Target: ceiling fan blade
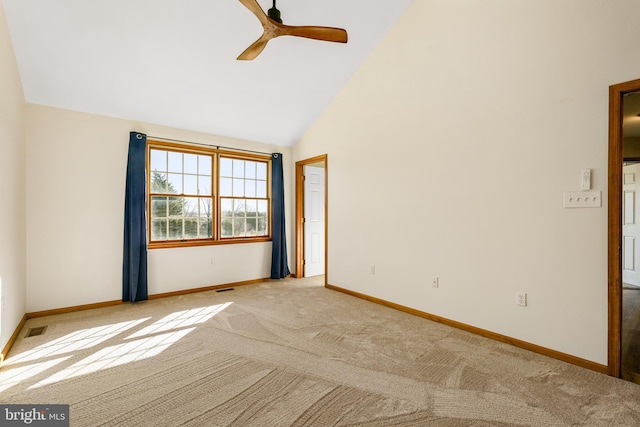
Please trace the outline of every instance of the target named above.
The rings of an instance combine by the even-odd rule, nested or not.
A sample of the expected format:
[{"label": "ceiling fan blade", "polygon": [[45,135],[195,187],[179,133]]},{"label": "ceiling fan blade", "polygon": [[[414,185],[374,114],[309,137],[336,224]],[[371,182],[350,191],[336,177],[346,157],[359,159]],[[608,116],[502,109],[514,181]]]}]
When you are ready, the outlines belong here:
[{"label": "ceiling fan blade", "polygon": [[348,39],[348,35],[346,30],[339,28],[315,26],[293,26],[281,25],[285,31],[280,35],[289,35],[325,41],[347,43]]},{"label": "ceiling fan blade", "polygon": [[[253,13],[260,21],[264,30],[262,36],[246,49],[243,53],[238,56],[237,60],[251,60],[256,58],[262,51],[265,47],[268,41],[279,36],[289,35],[325,41],[347,43],[348,38],[346,30],[339,28],[316,26],[292,26],[284,25],[270,18],[262,9],[256,0],[239,0],[243,5]],[[275,8],[275,0],[273,9],[278,12]]]},{"label": "ceiling fan blade", "polygon": [[253,12],[263,25],[263,26],[269,22],[269,20],[267,16],[263,10],[257,2],[257,0],[239,0],[246,8]]},{"label": "ceiling fan blade", "polygon": [[252,44],[243,52],[237,57],[237,60],[252,60],[256,58],[264,49],[270,39],[264,35],[261,37]]}]

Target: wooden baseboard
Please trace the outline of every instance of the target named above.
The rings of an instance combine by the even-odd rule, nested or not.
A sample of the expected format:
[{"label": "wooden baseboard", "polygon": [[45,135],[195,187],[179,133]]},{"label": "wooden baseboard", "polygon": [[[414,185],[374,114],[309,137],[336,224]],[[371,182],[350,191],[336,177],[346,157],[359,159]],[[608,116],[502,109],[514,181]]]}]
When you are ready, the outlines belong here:
[{"label": "wooden baseboard", "polygon": [[327,283],[325,286],[330,289],[350,295],[365,300],[412,314],[426,319],[469,332],[488,338],[537,353],[604,374],[608,374],[608,367],[604,365],[534,344],[469,325],[418,310],[347,289],[332,285]]},{"label": "wooden baseboard", "polygon": [[92,309],[107,307],[111,306],[120,305],[124,303],[120,300],[116,300],[112,301],[108,301],[102,302],[61,308],[27,313],[26,315],[28,319],[68,313]]},{"label": "wooden baseboard", "polygon": [[[196,288],[187,289],[178,291],[148,295],[148,300],[158,299],[163,298],[201,292],[228,288],[236,286],[240,286],[260,283],[272,280],[268,278],[262,278],[260,279],[255,279],[218,285]],[[127,303],[127,302],[119,300],[114,300],[112,301],[108,301],[61,308],[27,313],[26,315],[27,319],[67,313],[119,305]]]},{"label": "wooden baseboard", "polygon": [[188,289],[177,291],[170,292],[151,295],[149,295],[148,300],[163,298],[188,294],[209,291],[223,289],[240,286],[255,284],[269,281],[272,279],[266,278],[259,279],[255,279],[244,281],[229,283],[227,284],[215,285],[204,287]]},{"label": "wooden baseboard", "polygon": [[5,359],[11,348],[15,342],[20,332],[24,326],[27,320],[27,315],[25,314],[22,318],[12,335],[0,354],[0,365],[1,367]]},{"label": "wooden baseboard", "polygon": [[[0,367],[17,338],[20,332],[28,319],[68,313],[91,309],[120,305],[126,302],[119,300],[101,302],[61,308],[27,313],[23,317],[16,329],[0,354]],[[267,278],[256,279],[206,287],[195,288],[171,292],[149,295],[149,300],[200,292],[222,289],[271,281],[273,279]]]}]

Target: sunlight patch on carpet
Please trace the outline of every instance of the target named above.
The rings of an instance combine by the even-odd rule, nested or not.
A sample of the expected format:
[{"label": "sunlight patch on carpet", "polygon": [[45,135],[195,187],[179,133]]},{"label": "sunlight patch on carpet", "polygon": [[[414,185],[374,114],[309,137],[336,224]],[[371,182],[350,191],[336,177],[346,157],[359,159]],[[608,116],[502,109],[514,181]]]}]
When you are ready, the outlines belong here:
[{"label": "sunlight patch on carpet", "polygon": [[127,338],[135,338],[156,333],[194,325],[203,323],[210,319],[218,313],[222,311],[233,303],[228,301],[227,303],[175,312],[161,319],[133,334]]},{"label": "sunlight patch on carpet", "polygon": [[60,357],[62,358],[52,359],[44,362],[34,363],[24,366],[2,371],[0,373],[0,392],[1,392],[21,383],[21,382],[33,377],[46,370],[70,358],[72,356]]},{"label": "sunlight patch on carpet", "polygon": [[187,328],[178,331],[156,335],[117,345],[107,347],[93,354],[29,388],[33,389],[71,378],[130,363],[150,358],[158,355],[170,346],[182,338],[196,328]]},{"label": "sunlight patch on carpet", "polygon": [[23,353],[11,357],[7,364],[8,365],[26,362],[77,351],[93,347],[137,325],[150,319],[150,317],[140,319],[95,327],[76,331],[57,339],[52,340]]}]

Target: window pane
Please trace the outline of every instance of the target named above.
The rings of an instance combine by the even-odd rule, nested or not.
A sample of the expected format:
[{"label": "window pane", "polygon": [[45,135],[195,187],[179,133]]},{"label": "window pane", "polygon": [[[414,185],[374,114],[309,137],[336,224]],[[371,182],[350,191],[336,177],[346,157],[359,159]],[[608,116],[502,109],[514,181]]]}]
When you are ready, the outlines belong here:
[{"label": "window pane", "polygon": [[184,168],[183,173],[190,174],[197,174],[198,172],[198,156],[194,154],[184,154]]},{"label": "window pane", "polygon": [[184,175],[184,194],[194,195],[198,194],[198,177],[195,175]]},{"label": "window pane", "polygon": [[245,176],[244,173],[244,169],[245,161],[236,159],[234,159],[233,162],[233,177],[236,178],[242,178]]},{"label": "window pane", "polygon": [[200,198],[199,201],[200,205],[199,206],[199,213],[200,217],[212,218],[213,214],[213,204],[212,199],[208,198]]},{"label": "window pane", "polygon": [[220,158],[220,170],[219,175],[222,177],[231,177],[233,176],[232,171],[232,159],[224,158]]},{"label": "window pane", "polygon": [[257,234],[257,218],[247,218],[246,221],[246,236],[256,236]]},{"label": "window pane", "polygon": [[254,180],[246,180],[245,183],[245,197],[255,197],[256,195],[256,181]]},{"label": "window pane", "polygon": [[245,215],[245,201],[240,199],[241,200],[236,199],[235,201],[234,199],[234,215],[237,217],[244,217]]},{"label": "window pane", "polygon": [[259,216],[267,216],[268,208],[268,202],[265,200],[258,200],[258,208]]},{"label": "window pane", "polygon": [[196,198],[184,198],[184,216],[187,217],[197,217],[199,216],[198,207],[198,199]]},{"label": "window pane", "polygon": [[151,203],[151,214],[152,218],[157,218],[166,217],[168,212],[167,211],[167,197],[159,197],[153,196]]},{"label": "window pane", "polygon": [[187,218],[184,222],[184,239],[194,239],[198,238],[198,231],[199,227],[198,218]]},{"label": "window pane", "polygon": [[244,196],[244,180],[242,179],[235,179],[234,177],[233,182],[233,196],[237,196],[241,197]]},{"label": "window pane", "polygon": [[203,175],[211,175],[212,173],[211,168],[212,160],[212,156],[203,155],[199,155],[198,158],[198,174]]},{"label": "window pane", "polygon": [[233,195],[232,188],[232,179],[230,178],[220,178],[220,195],[223,196],[231,196]]},{"label": "window pane", "polygon": [[262,180],[266,180],[267,178],[267,164],[264,162],[258,162],[257,165],[257,173],[256,178]]},{"label": "window pane", "polygon": [[257,235],[262,235],[260,236],[268,235],[268,222],[267,217],[263,217],[261,216],[258,220],[258,228]]},{"label": "window pane", "polygon": [[233,225],[232,218],[230,217],[224,217],[222,218],[221,227],[221,233],[222,237],[233,237]]},{"label": "window pane", "polygon": [[211,176],[199,176],[198,179],[198,193],[196,194],[203,195],[212,195],[211,189],[212,187],[211,180]]},{"label": "window pane", "polygon": [[150,150],[150,161],[151,165],[150,167],[152,171],[156,171],[167,172],[167,152],[159,150]]},{"label": "window pane", "polygon": [[245,177],[251,179],[255,179],[256,177],[256,162],[247,161],[245,164]]},{"label": "window pane", "polygon": [[158,240],[166,240],[167,236],[167,219],[153,219],[151,227],[151,241]]},{"label": "window pane", "polygon": [[266,181],[256,181],[257,190],[256,191],[256,197],[261,198],[266,198],[267,196],[267,190]]},{"label": "window pane", "polygon": [[233,200],[231,199],[222,199],[221,202],[221,212],[222,216],[232,216],[233,212]]},{"label": "window pane", "polygon": [[170,173],[169,175],[168,173],[168,192],[172,194],[183,194],[182,179],[183,175],[179,174],[174,174]]},{"label": "window pane", "polygon": [[168,238],[171,240],[182,240],[183,236],[182,233],[182,225],[183,223],[182,219],[170,219],[169,222],[169,234]]},{"label": "window pane", "polygon": [[245,218],[234,218],[233,223],[233,237],[244,237],[245,233]]},{"label": "window pane", "polygon": [[257,200],[247,200],[245,204],[246,208],[246,213],[248,217],[250,216],[254,217],[257,216]]},{"label": "window pane", "polygon": [[168,152],[168,171],[171,172],[175,172],[182,173],[182,154],[180,153],[172,152]]},{"label": "window pane", "polygon": [[167,178],[166,174],[160,174],[162,173],[153,172],[151,180],[151,193],[167,193]]},{"label": "window pane", "polygon": [[168,205],[169,211],[169,216],[178,216],[182,217],[183,213],[184,199],[181,197],[169,197],[168,199],[169,207]]},{"label": "window pane", "polygon": [[212,238],[213,236],[212,229],[212,222],[211,218],[200,218],[200,224],[199,237],[202,238]]}]

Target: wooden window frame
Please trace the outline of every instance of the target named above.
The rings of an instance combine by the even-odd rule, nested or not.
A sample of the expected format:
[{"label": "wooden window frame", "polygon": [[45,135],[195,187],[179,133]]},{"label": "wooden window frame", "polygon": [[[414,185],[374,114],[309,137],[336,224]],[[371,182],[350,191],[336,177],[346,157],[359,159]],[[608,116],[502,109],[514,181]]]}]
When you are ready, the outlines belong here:
[{"label": "wooden window frame", "polygon": [[[204,146],[197,146],[152,140],[147,140],[146,162],[147,168],[146,172],[147,184],[147,240],[149,249],[172,248],[246,243],[265,242],[272,240],[272,198],[271,189],[272,169],[270,156],[251,153],[244,153]],[[150,154],[153,149],[182,153],[208,155],[212,156],[212,193],[211,197],[215,206],[212,218],[212,237],[201,239],[151,241],[151,224],[152,220],[151,211],[151,181],[152,173],[150,161]],[[219,166],[221,157],[252,161],[261,161],[267,164],[267,194],[266,198],[268,203],[267,236],[228,237],[221,238],[221,204]]]}]

